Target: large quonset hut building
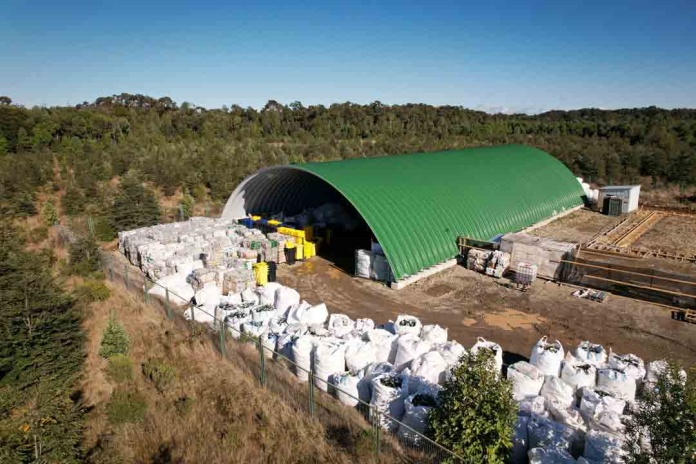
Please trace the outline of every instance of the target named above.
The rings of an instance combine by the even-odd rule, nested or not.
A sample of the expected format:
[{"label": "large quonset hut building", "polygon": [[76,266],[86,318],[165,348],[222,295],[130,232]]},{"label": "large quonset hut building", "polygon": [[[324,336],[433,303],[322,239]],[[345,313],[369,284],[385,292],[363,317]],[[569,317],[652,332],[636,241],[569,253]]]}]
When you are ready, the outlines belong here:
[{"label": "large quonset hut building", "polygon": [[280,166],[263,169],[245,179],[231,195],[223,212],[224,218],[239,218],[250,214],[282,212],[287,215],[297,214],[308,208],[332,202],[340,203],[356,217],[360,224],[357,240],[337,242],[345,256],[353,256],[355,248],[370,247],[370,239],[378,241],[387,257],[395,281],[399,281],[458,255],[457,236],[465,236],[480,240],[489,240],[499,234],[518,231],[583,204],[583,189],[571,171],[559,161],[544,151],[523,145],[501,146]]}]

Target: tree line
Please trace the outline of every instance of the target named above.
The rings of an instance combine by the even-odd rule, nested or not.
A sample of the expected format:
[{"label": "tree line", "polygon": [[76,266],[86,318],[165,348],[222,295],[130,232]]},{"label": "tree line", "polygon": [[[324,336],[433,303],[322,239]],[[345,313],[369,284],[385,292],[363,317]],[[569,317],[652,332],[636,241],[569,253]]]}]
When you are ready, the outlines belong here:
[{"label": "tree line", "polygon": [[696,185],[696,109],[665,110],[653,107],[639,109],[552,111],[537,115],[513,114],[490,114],[454,106],[359,104],[304,105],[298,101],[285,106],[271,99],[262,109],[233,106],[210,110],[187,103],[178,104],[168,97],[154,98],[142,95],[121,94],[69,107],[29,108],[13,105],[10,97],[0,97],[0,211],[12,214],[30,214],[37,187],[58,179],[65,192],[63,209],[71,214],[103,211],[111,206],[117,193],[110,180],[129,173],[170,196],[178,189],[187,190],[198,201],[223,202],[242,179],[263,166],[450,149],[471,146],[523,143],[546,150],[588,181],[603,183],[634,183],[642,176],[650,176],[654,185]]}]

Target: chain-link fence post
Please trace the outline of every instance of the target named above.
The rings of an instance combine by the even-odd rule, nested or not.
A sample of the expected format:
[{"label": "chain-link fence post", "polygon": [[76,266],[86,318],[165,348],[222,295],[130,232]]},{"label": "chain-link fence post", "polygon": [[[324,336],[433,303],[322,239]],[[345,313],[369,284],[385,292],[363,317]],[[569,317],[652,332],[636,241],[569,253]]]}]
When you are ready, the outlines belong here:
[{"label": "chain-link fence post", "polygon": [[309,393],[308,398],[309,396],[309,411],[310,417],[314,417],[315,408],[314,395],[314,370],[310,368],[308,379]]},{"label": "chain-link fence post", "polygon": [[170,301],[169,290],[168,288],[165,288],[165,305],[168,319],[172,319],[172,313]]},{"label": "chain-link fence post", "polygon": [[265,357],[264,348],[262,343],[259,339],[258,346],[258,347],[260,355],[260,373],[259,377],[260,385],[265,388],[266,382],[265,361]]},{"label": "chain-link fence post", "polygon": [[129,282],[128,264],[124,264],[124,281],[126,289],[130,289]]},{"label": "chain-link fence post", "polygon": [[226,353],[225,336],[226,328],[224,324],[219,324],[219,347],[222,358],[226,358]]},{"label": "chain-link fence post", "polygon": [[195,323],[195,309],[196,305],[191,302],[190,305],[191,315],[190,324],[193,328],[193,326]]}]

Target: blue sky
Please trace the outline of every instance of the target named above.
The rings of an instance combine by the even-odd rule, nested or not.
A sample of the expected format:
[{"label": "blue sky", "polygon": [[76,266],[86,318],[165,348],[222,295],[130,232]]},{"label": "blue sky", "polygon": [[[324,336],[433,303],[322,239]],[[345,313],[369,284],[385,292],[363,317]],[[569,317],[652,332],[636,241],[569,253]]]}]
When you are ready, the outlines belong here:
[{"label": "blue sky", "polygon": [[387,104],[418,103],[461,105],[493,112],[537,112],[550,109],[639,107],[653,105],[669,108],[696,107],[696,1],[596,1],[548,0],[391,2],[275,1],[271,2],[199,1],[26,1],[4,0],[0,17],[0,95],[9,95],[15,102],[29,106],[74,104],[121,92],[171,97],[178,102],[188,101],[207,108],[235,104],[259,107],[272,98],[284,103],[326,104],[348,101],[366,103],[377,100]]}]

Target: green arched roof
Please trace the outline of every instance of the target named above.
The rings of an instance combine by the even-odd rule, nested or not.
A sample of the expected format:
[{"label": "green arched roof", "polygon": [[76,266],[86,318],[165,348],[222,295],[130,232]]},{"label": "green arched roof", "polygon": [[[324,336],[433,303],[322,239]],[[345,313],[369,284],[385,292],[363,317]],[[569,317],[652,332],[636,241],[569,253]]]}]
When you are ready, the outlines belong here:
[{"label": "green arched roof", "polygon": [[[482,240],[489,240],[497,234],[520,230],[540,221],[582,204],[583,189],[567,167],[546,152],[523,145],[501,146],[357,159],[276,167],[261,171],[245,180],[233,193],[223,213],[223,217],[240,216],[255,210],[278,211],[293,203],[300,209],[303,203],[322,204],[320,200],[334,190],[350,202],[365,221],[382,247],[397,280],[453,257],[458,253],[455,237],[463,235]],[[317,179],[323,181],[321,188],[309,190],[305,187]],[[258,176],[256,189],[248,188]]]}]

